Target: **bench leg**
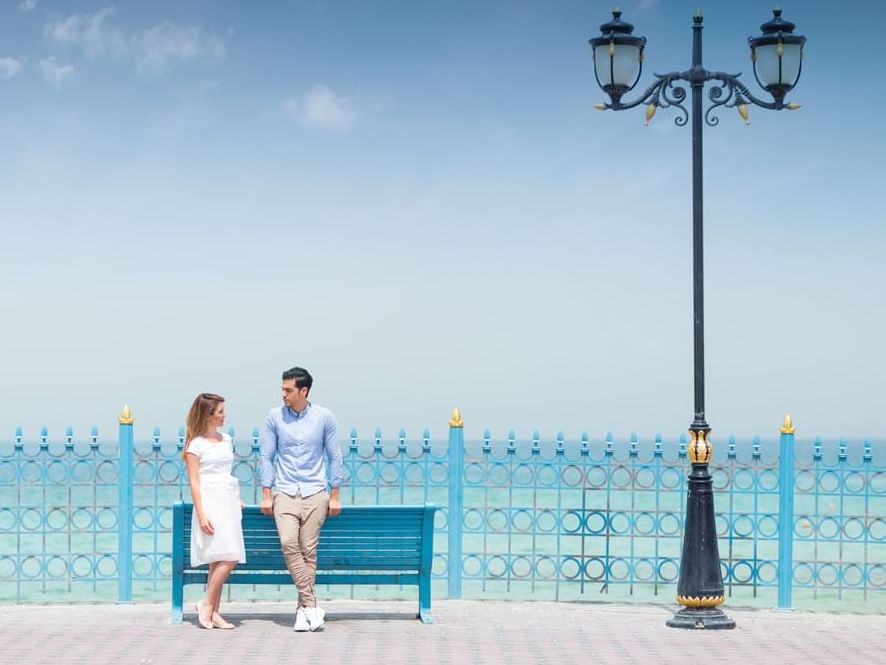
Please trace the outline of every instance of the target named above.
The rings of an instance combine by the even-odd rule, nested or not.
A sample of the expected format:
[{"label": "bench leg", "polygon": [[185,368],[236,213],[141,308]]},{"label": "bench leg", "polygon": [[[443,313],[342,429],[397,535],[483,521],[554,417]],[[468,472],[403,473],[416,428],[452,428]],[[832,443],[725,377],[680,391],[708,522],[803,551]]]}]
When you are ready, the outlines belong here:
[{"label": "bench leg", "polygon": [[183,589],[184,585],[181,576],[174,575],[172,582],[172,624],[181,624],[183,617]]},{"label": "bench leg", "polygon": [[419,586],[419,611],[418,618],[425,624],[433,624],[431,613],[431,584],[430,575],[420,577]]}]

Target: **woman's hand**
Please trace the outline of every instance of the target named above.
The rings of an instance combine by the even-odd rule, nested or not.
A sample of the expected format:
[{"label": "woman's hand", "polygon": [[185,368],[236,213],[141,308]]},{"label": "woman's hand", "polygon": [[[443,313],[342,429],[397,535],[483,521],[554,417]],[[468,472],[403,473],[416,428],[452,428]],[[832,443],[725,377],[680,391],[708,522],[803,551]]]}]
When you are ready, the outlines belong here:
[{"label": "woman's hand", "polygon": [[200,527],[203,532],[209,535],[214,535],[214,528],[211,522],[207,517],[203,516],[198,516]]}]

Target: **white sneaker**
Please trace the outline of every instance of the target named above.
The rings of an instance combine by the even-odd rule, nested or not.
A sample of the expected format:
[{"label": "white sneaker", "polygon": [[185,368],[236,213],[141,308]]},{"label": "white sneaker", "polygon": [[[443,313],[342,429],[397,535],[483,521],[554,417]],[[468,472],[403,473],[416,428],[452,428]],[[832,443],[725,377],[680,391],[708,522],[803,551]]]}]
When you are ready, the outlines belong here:
[{"label": "white sneaker", "polygon": [[305,608],[300,607],[297,611],[294,627],[294,632],[306,632],[310,630],[313,630],[309,624]]},{"label": "white sneaker", "polygon": [[307,616],[307,621],[309,625],[309,628],[312,632],[321,629],[325,622],[325,611],[319,607],[310,607],[305,609],[305,613]]}]

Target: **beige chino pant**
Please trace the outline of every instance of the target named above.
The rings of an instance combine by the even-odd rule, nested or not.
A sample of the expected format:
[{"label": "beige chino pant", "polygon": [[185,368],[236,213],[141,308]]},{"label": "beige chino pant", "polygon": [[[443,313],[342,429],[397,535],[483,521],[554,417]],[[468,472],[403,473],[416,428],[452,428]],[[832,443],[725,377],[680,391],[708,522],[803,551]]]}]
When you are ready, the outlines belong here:
[{"label": "beige chino pant", "polygon": [[278,491],[274,495],[273,511],[285,561],[299,594],[299,607],[316,607],[315,587],[317,552],[320,530],[327,516],[329,497],[325,490],[304,498],[299,493],[294,496]]}]

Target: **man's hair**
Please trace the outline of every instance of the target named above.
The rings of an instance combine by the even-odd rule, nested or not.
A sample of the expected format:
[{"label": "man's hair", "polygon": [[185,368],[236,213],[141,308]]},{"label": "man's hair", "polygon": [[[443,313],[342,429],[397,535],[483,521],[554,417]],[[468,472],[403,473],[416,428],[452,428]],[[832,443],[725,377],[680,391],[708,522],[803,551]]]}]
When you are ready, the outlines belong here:
[{"label": "man's hair", "polygon": [[295,384],[298,389],[307,388],[309,392],[312,387],[313,379],[310,373],[306,369],[299,367],[293,367],[283,372],[282,377],[282,381],[290,380],[294,380]]}]

